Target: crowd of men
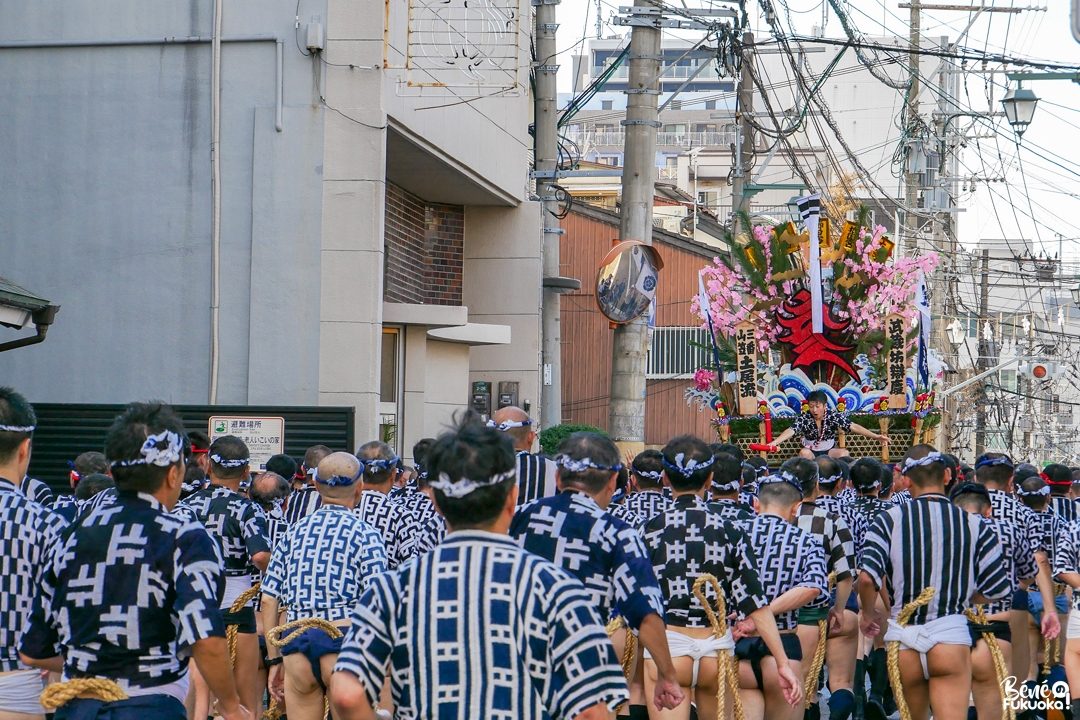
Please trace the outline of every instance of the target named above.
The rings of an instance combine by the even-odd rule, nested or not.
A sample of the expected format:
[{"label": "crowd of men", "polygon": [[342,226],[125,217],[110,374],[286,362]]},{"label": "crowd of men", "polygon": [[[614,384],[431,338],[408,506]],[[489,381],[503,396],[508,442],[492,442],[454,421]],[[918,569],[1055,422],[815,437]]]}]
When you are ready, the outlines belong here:
[{"label": "crowd of men", "polygon": [[[504,407],[487,422],[466,413],[454,429],[415,445],[410,468],[383,442],[367,442],[352,453],[316,444],[298,461],[278,454],[256,470],[242,439],[190,432],[166,405],[133,403],[109,428],[102,452],[90,451],[71,461],[71,494],[58,496],[28,475],[36,418],[30,403],[9,387],[0,392],[0,720],[37,718],[135,720],[250,719],[268,712],[298,720],[370,718],[707,718],[732,717],[735,699],[748,720],[818,720],[825,697],[830,720],[883,720],[905,702],[912,718],[998,720],[1006,712],[1000,693],[1001,668],[1032,694],[1057,682],[1080,694],[1080,545],[1073,469],[1016,465],[1006,454],[986,453],[970,467],[928,445],[914,445],[895,466],[845,456],[838,446],[820,447],[827,418],[818,407],[803,423],[816,446],[776,467],[733,446],[684,436],[630,458],[599,433],[574,433],[549,457],[532,453],[536,432],[525,411]],[[885,644],[898,643],[897,665],[891,682]]]}]

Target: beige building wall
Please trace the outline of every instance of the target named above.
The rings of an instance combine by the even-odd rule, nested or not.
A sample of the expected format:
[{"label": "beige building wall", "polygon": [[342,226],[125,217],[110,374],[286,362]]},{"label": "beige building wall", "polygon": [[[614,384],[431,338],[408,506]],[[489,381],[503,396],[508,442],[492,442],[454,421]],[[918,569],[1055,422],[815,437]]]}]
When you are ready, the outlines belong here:
[{"label": "beige building wall", "polygon": [[[462,324],[450,327],[443,307],[425,317],[427,306],[408,306],[408,321],[386,320],[402,325],[403,389],[398,418],[399,447],[408,461],[415,441],[444,431],[454,413],[468,406],[471,380],[517,380],[521,399],[529,400],[535,413],[539,395],[540,214],[538,205],[527,201],[530,102],[527,69],[522,73],[523,86],[517,92],[465,102],[452,89],[418,91],[402,85],[407,37],[407,0],[328,1],[325,83],[325,111],[319,388],[319,403],[355,406],[357,442],[377,437],[383,309],[384,226],[383,215],[387,180],[430,202],[466,206]],[[521,32],[519,51],[527,68],[528,32]],[[531,7],[523,1],[521,23],[528,28]],[[446,331],[441,339],[427,334]]]},{"label": "beige building wall", "polygon": [[542,269],[540,251],[542,240],[540,203],[527,202],[516,208],[467,207],[465,224],[464,301],[469,308],[469,322],[508,325],[512,330],[512,343],[505,345],[480,346],[473,348],[469,382],[485,380],[493,383],[493,393],[497,391],[499,381],[519,381],[519,397],[522,404],[528,403],[533,419],[539,419],[540,378],[539,373],[541,345],[540,313]]}]

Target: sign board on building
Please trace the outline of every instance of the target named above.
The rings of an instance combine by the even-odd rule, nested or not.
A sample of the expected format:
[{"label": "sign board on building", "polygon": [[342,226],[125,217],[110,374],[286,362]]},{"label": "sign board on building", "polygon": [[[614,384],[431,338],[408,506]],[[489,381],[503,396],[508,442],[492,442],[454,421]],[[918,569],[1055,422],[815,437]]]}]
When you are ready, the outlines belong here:
[{"label": "sign board on building", "polygon": [[218,438],[229,435],[237,436],[244,441],[249,448],[252,470],[265,470],[267,461],[273,456],[284,452],[284,419],[280,417],[228,416],[213,416],[209,418],[208,431],[211,443]]},{"label": "sign board on building", "polygon": [[739,415],[756,415],[758,410],[757,363],[758,347],[754,324],[747,322],[743,322],[736,326],[735,346],[736,350],[736,369],[738,377],[736,383],[736,395]]}]

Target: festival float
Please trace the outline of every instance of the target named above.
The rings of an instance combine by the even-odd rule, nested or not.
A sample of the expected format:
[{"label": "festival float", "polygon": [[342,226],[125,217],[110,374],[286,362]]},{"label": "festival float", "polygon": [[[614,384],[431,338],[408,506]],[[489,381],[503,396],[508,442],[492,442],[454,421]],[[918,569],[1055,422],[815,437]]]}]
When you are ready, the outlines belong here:
[{"label": "festival float", "polygon": [[[717,258],[699,273],[699,294],[691,304],[709,338],[708,362],[696,371],[693,386],[686,390],[687,403],[714,414],[714,425],[722,442],[735,442],[748,451],[773,451],[772,442],[806,406],[807,395],[816,390],[824,391],[831,406],[854,422],[889,436],[890,445],[880,445],[868,438],[841,433],[840,444],[855,456],[901,454],[914,443],[934,441],[940,416],[935,407],[928,347],[930,317],[924,279],[939,263],[935,252],[912,258],[894,257],[895,247],[882,226],[868,227],[864,210],[833,234],[829,218],[821,217],[816,195],[800,199],[804,228],[790,222],[776,225],[754,224],[744,214],[741,226],[750,230],[731,239],[731,258]],[[779,457],[792,457],[801,447],[795,439],[779,449]]]}]

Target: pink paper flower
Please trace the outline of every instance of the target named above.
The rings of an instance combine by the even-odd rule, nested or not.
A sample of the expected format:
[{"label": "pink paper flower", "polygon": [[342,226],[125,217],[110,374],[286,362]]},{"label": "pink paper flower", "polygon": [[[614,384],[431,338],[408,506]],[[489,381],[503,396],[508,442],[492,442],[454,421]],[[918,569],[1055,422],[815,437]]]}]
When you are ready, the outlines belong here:
[{"label": "pink paper flower", "polygon": [[697,390],[701,391],[705,391],[709,389],[713,381],[717,380],[717,373],[701,368],[696,371],[694,377],[694,383]]}]

